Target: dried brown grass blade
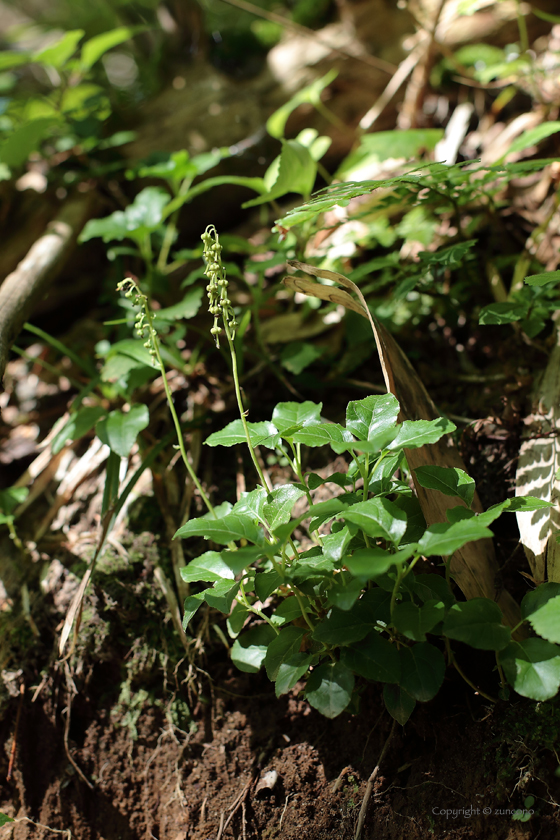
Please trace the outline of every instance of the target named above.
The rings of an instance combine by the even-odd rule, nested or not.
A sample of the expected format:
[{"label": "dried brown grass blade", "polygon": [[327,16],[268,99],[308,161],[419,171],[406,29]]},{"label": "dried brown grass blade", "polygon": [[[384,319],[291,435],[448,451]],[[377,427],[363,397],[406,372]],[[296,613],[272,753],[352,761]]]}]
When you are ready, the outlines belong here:
[{"label": "dried brown grass blade", "polygon": [[[440,416],[432,400],[415,370],[396,341],[381,323],[373,317],[359,288],[351,280],[335,272],[317,268],[298,261],[289,261],[289,265],[310,275],[335,282],[356,294],[360,302],[359,307],[350,295],[339,291],[334,301],[368,318],[374,334],[387,391],[393,394],[398,399],[401,409],[400,420],[432,420]],[[486,539],[468,544],[454,554],[451,560],[451,571],[460,588],[467,598],[488,597],[498,602],[509,624],[514,625],[519,622],[519,607],[507,591],[497,591],[498,565],[496,560],[492,540]],[[420,466],[433,465],[465,469],[465,465],[450,436],[432,445],[405,451],[408,462],[412,470]],[[451,507],[462,502],[435,491],[428,492],[414,481],[421,507],[428,525],[446,521],[446,511]],[[333,287],[318,284],[294,283],[295,278],[291,277],[283,281],[291,288],[296,288],[306,294],[316,295],[317,284],[322,292],[316,296],[332,301]],[[472,509],[481,511],[482,507],[476,493]],[[352,306],[347,305],[348,299],[352,300]]]}]

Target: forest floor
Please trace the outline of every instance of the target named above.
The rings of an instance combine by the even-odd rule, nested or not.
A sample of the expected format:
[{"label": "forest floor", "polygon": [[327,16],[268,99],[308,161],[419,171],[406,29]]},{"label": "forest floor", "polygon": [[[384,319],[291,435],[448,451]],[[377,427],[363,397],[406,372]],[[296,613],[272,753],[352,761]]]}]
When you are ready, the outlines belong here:
[{"label": "forest floor", "polygon": [[[557,840],[560,836],[560,701],[537,703],[519,697],[491,704],[450,668],[437,698],[419,705],[406,725],[393,727],[378,685],[362,683],[359,712],[327,720],[300,697],[303,682],[278,700],[265,674],[243,674],[231,664],[225,617],[204,607],[185,646],[170,615],[160,570],[173,577],[170,543],[182,487],[169,462],[142,474],[98,561],[85,601],[79,631],[65,659],[58,656],[58,644],[65,617],[98,542],[105,477],[92,434],[48,459],[46,441],[55,421],[65,413],[78,371],[66,357],[53,372],[49,344],[32,338],[27,359],[13,356],[6,369],[0,428],[1,488],[29,482],[33,490],[17,523],[17,543],[4,528],[0,537],[0,564],[6,589],[22,593],[20,606],[0,587],[0,811],[16,820],[0,827],[0,840],[41,840],[55,836],[90,840],[353,840],[368,783],[386,746],[367,810],[362,840]],[[404,325],[397,336],[439,409],[458,424],[463,458],[485,508],[514,494],[516,465],[531,389],[551,350],[552,340],[529,342],[510,328],[458,326],[433,317],[417,328]],[[114,308],[96,303],[102,287],[114,294],[113,270],[96,249],[79,249],[57,280],[49,309],[39,311],[34,322],[91,360]],[[177,403],[205,431],[220,428],[236,417],[229,371],[221,358],[216,370],[206,370],[203,356],[187,378],[176,370],[170,379]],[[318,400],[328,393],[329,420],[340,420],[348,401],[385,390],[377,356],[335,381],[304,379],[304,398]],[[226,458],[201,445],[199,475],[214,499],[233,501],[252,473],[248,456],[231,449]],[[502,516],[494,526],[500,582],[519,602],[528,589],[529,572],[514,516]],[[269,418],[276,401],[295,398],[264,364],[257,364],[243,383],[253,422]],[[150,409],[150,445],[172,432],[160,378],[145,390]],[[457,656],[466,675],[492,674],[494,654],[457,644]],[[530,195],[516,237],[520,248],[540,220],[532,217]],[[237,211],[231,211],[230,232],[255,235],[260,223],[257,216],[240,231]],[[332,325],[325,338],[334,347],[342,347],[344,324]],[[342,467],[332,455],[313,466],[326,476]],[[208,333],[208,315],[191,320],[193,335]],[[530,795],[534,801],[522,821],[512,817]],[[498,678],[477,687],[493,696],[498,690]],[[191,231],[201,222],[195,210],[186,222]],[[269,465],[272,481],[280,477],[282,466]],[[466,356],[482,376],[463,368]],[[193,452],[202,435],[194,428]],[[139,466],[133,452],[129,475]]]},{"label": "forest floor", "polygon": [[[40,498],[34,505],[30,534],[19,534],[27,545],[38,521],[53,523],[32,544],[31,564],[42,577],[41,596],[32,601],[33,626],[24,616],[3,624],[13,654],[19,652],[21,668],[2,673],[7,692],[0,727],[0,811],[26,819],[0,827],[0,838],[47,838],[54,829],[80,840],[263,840],[267,839],[352,840],[366,786],[392,728],[379,689],[364,685],[360,713],[327,721],[298,696],[299,686],[278,700],[265,675],[244,675],[231,665],[225,647],[225,623],[218,613],[207,611],[193,648],[182,649],[153,569],[170,561],[166,525],[149,480],[140,488],[100,560],[85,606],[76,648],[69,658],[59,661],[55,647],[62,622],[94,546],[103,486],[103,475],[93,468],[69,499]],[[405,727],[398,726],[374,783],[363,838],[486,838],[494,840],[560,837],[557,744],[560,705],[522,700],[492,705],[451,670],[437,699],[420,706]],[[489,419],[463,427],[462,453],[486,507],[512,491],[520,431],[519,405],[531,382],[515,373],[522,348],[517,337],[490,345],[507,377],[497,385],[452,387],[453,374],[427,362],[431,358],[445,360],[449,335],[426,333],[422,342],[410,336],[428,385],[447,411],[469,410]],[[59,383],[49,385],[20,359],[9,363],[5,382],[12,406],[33,416],[37,428],[50,425],[67,398]],[[504,585],[521,598],[528,568],[519,544],[514,517],[501,519],[496,530],[496,547]],[[3,456],[6,470],[18,476],[38,453],[33,439],[14,441],[14,428],[5,430]],[[235,458],[205,461],[202,473],[221,498],[235,492]],[[247,388],[264,416],[278,389],[266,374]],[[491,674],[491,654],[458,645],[464,672],[476,673],[483,660]],[[219,402],[220,384],[201,370],[197,387],[211,401]],[[535,798],[534,813],[524,824],[511,818],[529,793]],[[381,376],[370,364],[356,375],[375,379]],[[323,463],[324,476],[341,467],[338,462]],[[88,454],[84,443],[71,464]],[[15,551],[6,537],[2,550]],[[492,694],[496,685],[479,686]]]}]

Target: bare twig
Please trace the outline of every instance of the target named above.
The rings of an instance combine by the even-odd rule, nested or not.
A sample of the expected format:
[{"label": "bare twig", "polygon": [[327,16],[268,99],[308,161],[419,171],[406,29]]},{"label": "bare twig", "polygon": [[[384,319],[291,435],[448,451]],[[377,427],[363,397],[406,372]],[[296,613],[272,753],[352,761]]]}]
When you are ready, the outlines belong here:
[{"label": "bare twig", "polygon": [[252,785],[256,778],[256,775],[252,773],[247,783],[239,795],[229,808],[230,814],[224,824],[224,812],[222,815],[220,826],[216,840],[220,840],[240,806],[243,806],[243,818],[245,822],[245,800]]},{"label": "bare twig", "polygon": [[382,750],[377,763],[368,780],[365,793],[360,810],[354,840],[360,840],[366,816],[368,805],[372,794],[375,781],[379,772],[380,766],[387,752],[391,740],[395,732],[397,720],[393,720],[391,730]]},{"label": "bare twig", "polygon": [[6,779],[8,782],[11,780],[15,759],[17,740],[18,731],[25,689],[23,680],[20,685],[20,696],[14,731],[13,740],[10,755],[9,764]]}]

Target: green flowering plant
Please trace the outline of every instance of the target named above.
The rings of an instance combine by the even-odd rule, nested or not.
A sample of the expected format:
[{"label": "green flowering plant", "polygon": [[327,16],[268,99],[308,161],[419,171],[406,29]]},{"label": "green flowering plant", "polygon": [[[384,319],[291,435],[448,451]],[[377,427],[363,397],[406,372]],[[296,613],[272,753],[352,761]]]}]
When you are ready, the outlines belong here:
[{"label": "green flowering plant", "polygon": [[[407,479],[408,471],[405,451],[431,445],[456,428],[446,418],[398,422],[400,407],[392,393],[349,402],[344,425],[325,421],[322,403],[280,402],[268,422],[248,422],[241,397],[232,331],[235,325],[217,233],[212,226],[203,234],[210,310],[215,319],[211,334],[217,339],[223,328],[232,354],[232,370],[241,417],[207,438],[206,445],[230,447],[246,441],[261,484],[234,503],[223,502],[209,515],[190,520],[175,535],[188,540],[202,538],[211,545],[180,571],[185,582],[204,585],[184,600],[185,631],[203,602],[226,615],[233,663],[242,671],[257,672],[263,665],[279,697],[305,679],[304,693],[310,704],[331,719],[346,709],[356,711],[364,680],[382,683],[385,704],[392,717],[404,725],[417,703],[433,699],[442,684],[446,665],[452,665],[474,690],[476,685],[458,664],[450,642],[461,641],[476,649],[496,652],[501,696],[507,696],[507,682],[520,693],[541,700],[555,695],[560,685],[560,647],[551,640],[547,621],[539,639],[513,640],[514,629],[505,626],[499,606],[487,597],[461,601],[454,590],[450,556],[468,542],[493,536],[489,526],[503,512],[533,511],[549,504],[530,497],[509,499],[480,514],[473,512],[474,480],[462,469],[428,466],[414,469],[416,481],[429,491],[436,490],[463,502],[447,511],[447,521],[427,526],[417,499]],[[306,450],[323,446],[349,457],[348,469],[325,478],[304,468]],[[293,471],[293,482],[270,487],[254,452],[258,445],[284,456]],[[420,559],[442,557],[445,574],[415,574]],[[312,493],[326,483],[333,488],[332,498],[316,503]],[[496,699],[477,688],[489,701]]]}]

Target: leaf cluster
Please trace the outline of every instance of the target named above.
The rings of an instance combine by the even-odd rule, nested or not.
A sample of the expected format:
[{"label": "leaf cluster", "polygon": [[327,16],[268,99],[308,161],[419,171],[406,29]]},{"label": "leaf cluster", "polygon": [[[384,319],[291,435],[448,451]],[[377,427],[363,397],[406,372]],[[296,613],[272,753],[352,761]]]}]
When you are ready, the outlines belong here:
[{"label": "leaf cluster", "polygon": [[[323,421],[321,403],[278,403],[269,422],[248,423],[251,443],[281,452],[292,466],[295,481],[272,489],[261,486],[243,495],[235,505],[224,503],[211,514],[188,521],[175,535],[184,539],[201,537],[217,546],[192,560],[180,573],[188,583],[210,584],[185,600],[185,630],[203,602],[225,614],[232,642],[231,659],[242,671],[255,672],[264,666],[280,697],[305,677],[305,697],[322,713],[331,718],[355,704],[358,678],[382,683],[387,710],[403,724],[417,703],[431,700],[442,685],[446,663],[442,651],[443,641],[456,640],[478,649],[498,651],[507,677],[516,690],[542,700],[555,694],[560,684],[560,648],[551,628],[553,608],[539,600],[524,616],[542,637],[514,643],[496,602],[481,597],[467,602],[458,601],[451,587],[450,556],[468,542],[493,536],[488,526],[504,511],[530,511],[548,504],[532,498],[509,499],[478,515],[471,510],[475,482],[462,470],[427,465],[413,472],[418,485],[453,497],[459,503],[448,511],[448,521],[427,527],[415,494],[404,480],[407,449],[431,445],[455,428],[447,419],[398,422],[399,404],[391,394],[349,402],[344,426]],[[302,448],[326,446],[351,458],[347,473],[336,473],[326,479],[302,469]],[[207,439],[207,445],[229,447],[246,440],[241,421],[235,421]],[[444,557],[447,575],[412,573],[421,557]],[[312,492],[324,483],[330,483],[337,494],[327,501],[314,503]]]}]

